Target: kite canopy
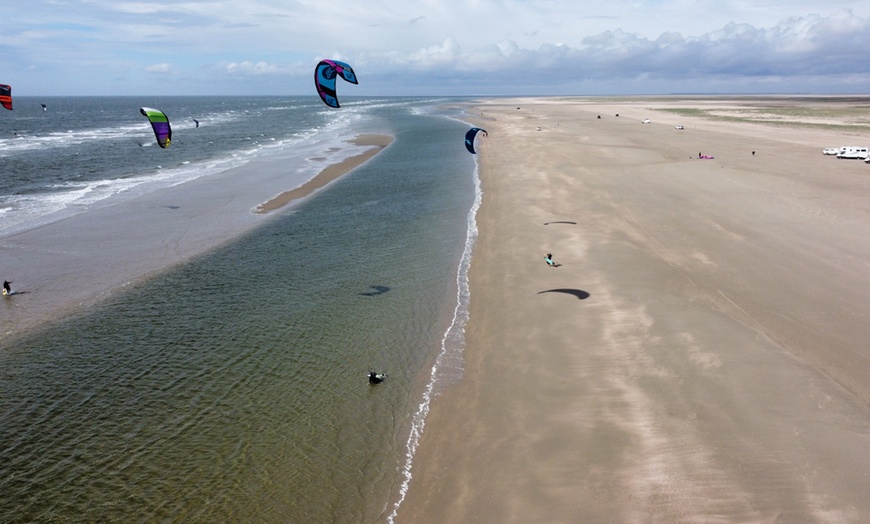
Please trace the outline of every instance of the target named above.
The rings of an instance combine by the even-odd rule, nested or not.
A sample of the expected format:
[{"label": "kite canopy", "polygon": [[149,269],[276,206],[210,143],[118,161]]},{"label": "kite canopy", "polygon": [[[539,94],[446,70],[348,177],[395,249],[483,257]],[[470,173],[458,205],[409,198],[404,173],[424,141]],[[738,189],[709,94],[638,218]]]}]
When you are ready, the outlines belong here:
[{"label": "kite canopy", "polygon": [[356,76],[350,65],[339,61],[327,60],[321,60],[315,68],[315,84],[319,95],[325,104],[331,107],[336,108],[340,107],[337,99],[337,95],[335,89],[337,76],[341,76],[346,81],[353,84],[358,84]]},{"label": "kite canopy", "polygon": [[9,110],[13,109],[12,105],[11,86],[2,84],[0,84],[0,105]]},{"label": "kite canopy", "polygon": [[154,131],[157,142],[161,148],[165,148],[170,145],[171,137],[171,129],[168,118],[162,111],[156,109],[145,107],[140,108],[140,113],[148,118]]},{"label": "kite canopy", "polygon": [[470,129],[466,134],[465,139],[465,146],[470,153],[476,154],[474,147],[474,141],[476,136],[479,132],[483,132],[483,136],[488,135],[484,129],[474,127]]}]

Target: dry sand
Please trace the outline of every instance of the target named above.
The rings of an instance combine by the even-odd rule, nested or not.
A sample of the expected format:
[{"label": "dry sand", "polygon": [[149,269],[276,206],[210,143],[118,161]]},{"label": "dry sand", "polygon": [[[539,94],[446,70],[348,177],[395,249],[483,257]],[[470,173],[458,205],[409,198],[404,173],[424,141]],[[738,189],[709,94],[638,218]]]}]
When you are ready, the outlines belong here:
[{"label": "dry sand", "polygon": [[[718,121],[653,111],[653,107],[694,107],[700,100],[525,100],[497,100],[475,107],[476,123],[489,130],[479,147],[483,200],[477,219],[480,233],[470,270],[471,312],[467,330],[464,379],[434,399],[412,469],[413,480],[396,522],[512,522],[870,522],[870,220],[870,165],[821,155],[822,148],[867,144],[866,130]],[[561,266],[549,269],[543,259],[548,251]],[[699,161],[698,152],[716,157]]]},{"label": "dry sand", "polygon": [[[260,225],[278,210],[303,199],[363,163],[391,142],[392,136],[370,134],[357,136],[348,148],[331,148],[321,156],[307,161],[328,166],[309,180],[296,180],[292,174],[294,168],[281,159],[258,160],[242,167],[117,202],[108,202],[96,208],[34,229],[3,237],[0,252],[0,267],[14,268],[13,296],[3,298],[0,308],[0,338],[19,336],[50,321],[79,312],[110,294],[222,245]],[[293,184],[302,184],[301,188],[293,191]]]}]

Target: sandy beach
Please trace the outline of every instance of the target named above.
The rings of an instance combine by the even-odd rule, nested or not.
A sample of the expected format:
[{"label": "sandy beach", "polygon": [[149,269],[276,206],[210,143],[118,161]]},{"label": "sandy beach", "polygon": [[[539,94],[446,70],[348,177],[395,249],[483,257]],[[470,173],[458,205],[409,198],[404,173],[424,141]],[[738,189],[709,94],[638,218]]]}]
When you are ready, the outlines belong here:
[{"label": "sandy beach", "polygon": [[[823,147],[867,146],[865,99],[623,99],[520,99],[483,102],[473,109],[474,123],[489,131],[478,147],[483,200],[477,219],[480,233],[470,272],[471,302],[463,380],[433,400],[412,469],[413,478],[396,522],[865,522],[870,520],[870,311],[870,165],[821,155]],[[549,268],[543,258],[549,251],[559,267]]]},{"label": "sandy beach", "polygon": [[350,140],[345,148],[333,148],[307,161],[323,166],[311,180],[296,180],[289,173],[293,169],[273,159],[256,160],[244,166],[117,202],[111,201],[94,209],[58,220],[37,228],[3,237],[0,264],[14,275],[13,296],[5,297],[0,312],[1,337],[17,336],[45,323],[80,311],[110,294],[222,245],[261,224],[277,211],[288,209],[368,160],[392,141],[391,135],[365,134]]}]

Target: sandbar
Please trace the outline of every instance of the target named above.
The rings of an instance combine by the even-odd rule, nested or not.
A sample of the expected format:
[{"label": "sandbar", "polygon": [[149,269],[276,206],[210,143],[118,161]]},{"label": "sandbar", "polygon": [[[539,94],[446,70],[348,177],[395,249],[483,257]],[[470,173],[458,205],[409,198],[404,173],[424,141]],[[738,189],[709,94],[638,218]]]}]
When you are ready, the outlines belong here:
[{"label": "sandbar", "polygon": [[[606,98],[486,100],[468,110],[473,122],[489,131],[478,147],[483,198],[477,217],[479,233],[469,272],[471,299],[462,380],[434,398],[412,467],[410,485],[395,522],[566,522],[870,522],[870,277],[870,165],[822,155],[822,148],[866,144],[867,127],[841,115],[865,115],[868,99],[744,98]],[[550,251],[559,267],[548,267],[543,257]],[[806,121],[799,108],[818,107]]]},{"label": "sandbar", "polygon": [[349,142],[359,146],[375,146],[358,154],[331,165],[322,170],[318,175],[301,186],[284,192],[257,207],[256,213],[268,213],[285,206],[291,202],[308,196],[332,182],[363,163],[386,147],[392,141],[392,137],[387,135],[367,134],[358,136]]},{"label": "sandbar", "polygon": [[[282,210],[289,210],[306,196],[351,171],[383,149],[393,138],[386,135],[366,134],[347,141],[348,147],[330,147],[317,156],[320,160],[306,160],[329,166],[309,180],[298,178],[300,159],[288,162],[286,157],[261,157],[243,166],[129,198],[118,199],[32,229],[4,236],[0,250],[0,264],[7,275],[12,273],[14,295],[3,298],[0,308],[0,338],[10,340],[62,318],[82,311],[113,293],[138,283],[233,240],[261,225]],[[278,200],[274,196],[293,187],[294,182],[304,186],[305,190],[289,193],[291,197]]]}]

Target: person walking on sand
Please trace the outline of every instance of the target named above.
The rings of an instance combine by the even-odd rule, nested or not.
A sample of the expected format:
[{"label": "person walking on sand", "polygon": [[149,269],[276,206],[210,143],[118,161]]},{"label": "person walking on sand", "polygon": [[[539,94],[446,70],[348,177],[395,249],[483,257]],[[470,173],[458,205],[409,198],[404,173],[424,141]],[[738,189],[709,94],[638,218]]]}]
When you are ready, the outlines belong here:
[{"label": "person walking on sand", "polygon": [[11,285],[11,281],[8,281],[4,280],[3,285],[3,295],[10,295],[12,294]]},{"label": "person walking on sand", "polygon": [[547,253],[545,260],[549,267],[556,267],[556,265],[552,259],[552,255],[551,253]]}]

